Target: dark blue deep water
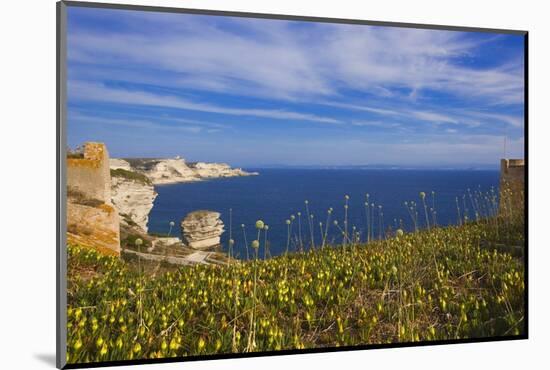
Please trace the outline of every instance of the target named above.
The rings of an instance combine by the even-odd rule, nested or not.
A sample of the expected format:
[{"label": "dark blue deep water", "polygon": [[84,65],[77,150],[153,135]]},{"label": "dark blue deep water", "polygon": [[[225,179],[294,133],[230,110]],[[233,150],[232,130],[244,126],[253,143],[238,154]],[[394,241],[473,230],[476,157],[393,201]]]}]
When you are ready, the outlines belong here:
[{"label": "dark blue deep water", "polygon": [[[329,207],[333,207],[332,220],[337,220],[343,227],[345,194],[349,195],[348,221],[349,229],[354,225],[365,239],[367,227],[365,204],[366,192],[370,197],[370,202],[376,204],[376,209],[373,235],[378,237],[380,218],[378,214],[378,205],[382,205],[384,231],[390,227],[394,230],[402,221],[405,229],[411,230],[413,225],[403,201],[414,201],[418,204],[419,220],[422,227],[425,223],[424,211],[419,196],[419,192],[425,192],[428,206],[432,206],[431,192],[435,191],[435,206],[438,225],[457,224],[456,196],[463,205],[463,196],[468,190],[489,192],[492,186],[498,192],[499,171],[456,170],[339,170],[287,169],[249,169],[260,172],[259,176],[227,178],[199,182],[157,186],[158,195],[149,218],[149,232],[168,233],[170,220],[177,223],[171,235],[180,235],[179,223],[186,214],[192,211],[202,209],[218,211],[227,229],[222,238],[223,249],[227,248],[229,237],[229,210],[232,209],[232,231],[236,252],[242,258],[246,256],[241,225],[245,224],[248,243],[256,236],[255,221],[260,219],[269,225],[268,237],[271,255],[283,254],[287,244],[287,226],[284,221],[294,214],[296,218],[293,224],[293,234],[298,237],[298,212],[301,212],[302,240],[305,245],[311,240],[304,201],[308,199],[310,212],[313,216],[315,244],[321,244],[320,220],[325,225]],[[327,239],[337,242],[343,241],[341,235],[331,221]],[[259,255],[263,256],[263,238]],[[465,207],[469,208],[469,196]]]}]

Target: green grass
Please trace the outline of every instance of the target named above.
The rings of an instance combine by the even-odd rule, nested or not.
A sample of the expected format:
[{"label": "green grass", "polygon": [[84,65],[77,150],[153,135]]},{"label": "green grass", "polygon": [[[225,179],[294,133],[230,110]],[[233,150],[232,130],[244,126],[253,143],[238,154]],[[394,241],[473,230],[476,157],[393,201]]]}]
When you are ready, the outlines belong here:
[{"label": "green grass", "polygon": [[513,223],[488,220],[452,227],[432,229],[366,244],[353,243],[283,256],[257,262],[256,300],[254,297],[254,261],[236,263],[224,266],[196,266],[184,267],[152,276],[139,271],[135,263],[126,263],[117,258],[101,256],[96,251],[69,246],[68,322],[68,363],[143,358],[154,358],[252,351],[270,351],[383,343],[409,342],[519,335],[524,333],[524,275],[522,259],[496,250],[496,245],[524,245],[523,219]]},{"label": "green grass", "polygon": [[151,185],[152,184],[149,178],[146,176],[140,173],[132,171],[130,171],[120,168],[116,169],[112,169],[111,168],[110,173],[112,177],[119,177],[149,185]]}]

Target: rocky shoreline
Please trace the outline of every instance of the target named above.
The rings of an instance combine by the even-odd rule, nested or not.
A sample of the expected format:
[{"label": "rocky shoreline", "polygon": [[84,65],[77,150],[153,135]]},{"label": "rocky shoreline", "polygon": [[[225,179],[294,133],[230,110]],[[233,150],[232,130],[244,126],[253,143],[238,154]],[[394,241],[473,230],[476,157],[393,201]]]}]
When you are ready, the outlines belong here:
[{"label": "rocky shoreline", "polygon": [[220,238],[224,231],[223,223],[218,212],[207,210],[193,211],[180,221],[181,234],[177,235],[176,221],[170,222],[168,235],[153,235],[148,232],[149,215],[157,195],[154,186],[172,183],[181,183],[218,178],[257,175],[222,163],[206,163],[202,162],[188,163],[183,158],[163,159],[110,159],[105,143],[95,142],[87,142],[80,147],[70,152],[67,157],[67,243],[95,249],[104,254],[120,256],[122,252],[142,258],[174,264],[194,264],[227,263],[227,258],[220,250]]},{"label": "rocky shoreline", "polygon": [[[109,160],[111,176],[111,186],[112,202],[119,214],[121,226],[125,229],[147,234],[148,230],[147,226],[149,214],[153,206],[156,195],[155,186],[159,185],[192,182],[208,179],[257,175],[238,168],[232,168],[228,165],[223,163],[209,163],[201,162],[187,163],[184,159],[177,157],[169,159],[120,159],[114,158]],[[221,235],[224,231],[223,224],[219,218],[221,214],[211,211],[203,210],[190,213],[181,222],[181,242],[193,250],[207,250],[219,247]]]},{"label": "rocky shoreline", "polygon": [[116,158],[110,159],[110,168],[113,170],[121,169],[138,173],[145,176],[154,185],[181,183],[199,181],[206,179],[259,175],[257,172],[247,172],[239,168],[233,168],[227,164],[223,163],[187,162],[181,157],[163,159],[153,158]]}]

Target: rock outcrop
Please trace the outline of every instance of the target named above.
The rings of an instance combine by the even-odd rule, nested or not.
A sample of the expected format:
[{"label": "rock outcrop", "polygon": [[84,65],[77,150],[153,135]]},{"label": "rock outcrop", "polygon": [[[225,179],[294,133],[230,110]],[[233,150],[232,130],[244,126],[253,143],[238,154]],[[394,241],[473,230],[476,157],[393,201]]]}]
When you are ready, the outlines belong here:
[{"label": "rock outcrop", "polygon": [[220,238],[224,231],[224,225],[220,218],[220,213],[212,211],[202,210],[189,213],[182,221],[181,226],[182,234],[184,243],[188,246],[195,249],[207,249],[219,246],[220,244]]},{"label": "rock outcrop", "polygon": [[157,194],[150,180],[143,175],[127,170],[122,167],[115,169],[111,169],[111,190],[112,202],[119,214],[121,219],[121,223],[125,223],[128,227],[137,227],[146,233],[148,229],[147,225],[150,212],[153,206]]},{"label": "rock outcrop", "polygon": [[67,207],[67,243],[94,249],[106,255],[120,255],[120,241],[119,218],[117,212],[113,206],[105,203],[94,205],[90,203],[80,204],[71,197],[69,197]]},{"label": "rock outcrop", "polygon": [[232,168],[228,165],[223,163],[206,163],[202,162],[190,163],[179,157],[171,159],[139,159],[135,158],[127,159],[111,159],[111,169],[121,169],[136,172],[145,176],[151,181],[153,185],[168,184],[190,182],[222,177],[228,177],[257,175],[257,173],[250,173],[238,168]]},{"label": "rock outcrop", "polygon": [[[188,163],[180,157],[170,159],[129,158],[127,159],[113,158],[109,160],[111,178],[111,199],[120,216],[121,226],[147,233],[148,216],[152,208],[157,195],[153,185],[193,182],[208,179],[241,176],[257,175],[257,173],[250,173],[238,168],[232,168],[226,163],[208,163],[202,162]],[[217,225],[218,216],[208,215],[204,221],[206,223],[195,231],[191,231],[188,241],[193,248],[208,248],[219,244],[219,237],[223,231],[223,224]],[[208,231],[209,222],[214,222],[215,226]],[[191,222],[186,229],[190,230],[194,227]],[[198,236],[201,232],[205,235]]]},{"label": "rock outcrop", "polygon": [[93,248],[105,254],[120,255],[120,239],[119,216],[111,201],[111,182],[109,165],[109,156],[105,144],[89,142],[84,145],[83,152],[72,154],[67,158],[67,244],[78,244],[85,247]]},{"label": "rock outcrop", "polygon": [[222,163],[213,163],[197,162],[189,166],[194,169],[198,176],[202,178],[216,178],[229,177],[242,176],[257,175],[257,173],[250,173],[245,171],[240,168],[231,168],[228,164]]},{"label": "rock outcrop", "polygon": [[128,162],[122,159],[112,158],[110,160],[110,169],[112,170],[121,169],[129,171],[132,171],[132,168]]}]

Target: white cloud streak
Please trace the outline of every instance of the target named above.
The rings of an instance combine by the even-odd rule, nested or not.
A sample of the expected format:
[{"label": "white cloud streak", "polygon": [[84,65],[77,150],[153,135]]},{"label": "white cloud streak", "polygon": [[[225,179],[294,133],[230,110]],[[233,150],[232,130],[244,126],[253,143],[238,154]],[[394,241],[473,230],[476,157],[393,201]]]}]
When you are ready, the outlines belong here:
[{"label": "white cloud streak", "polygon": [[77,101],[90,101],[127,104],[132,105],[141,105],[172,108],[187,110],[230,115],[243,116],[251,116],[283,120],[295,120],[334,124],[341,124],[342,122],[336,119],[310,114],[283,110],[279,110],[236,108],[229,108],[207,103],[200,103],[176,96],[170,95],[160,95],[142,91],[135,91],[119,89],[108,87],[102,84],[77,81],[69,81],[68,88],[70,99]]},{"label": "white cloud streak", "polygon": [[[343,89],[352,89],[382,96],[400,97],[395,89],[405,89],[409,92],[406,97],[416,96],[426,90],[435,90],[464,98],[481,100],[486,104],[518,104],[523,102],[523,66],[519,63],[508,63],[498,67],[472,68],[456,62],[457,57],[471,56],[484,41],[469,41],[459,32],[348,25],[316,24],[296,32],[292,22],[268,20],[241,19],[232,21],[232,25],[244,31],[238,33],[218,25],[210,18],[185,15],[158,15],[147,17],[147,26],[165,30],[161,34],[142,32],[99,34],[89,31],[69,33],[69,57],[71,61],[101,65],[121,62],[129,66],[139,66],[173,73],[172,85],[239,94],[286,99],[338,96]],[[139,16],[133,22],[144,22]],[[132,17],[125,22],[132,24]]]}]

